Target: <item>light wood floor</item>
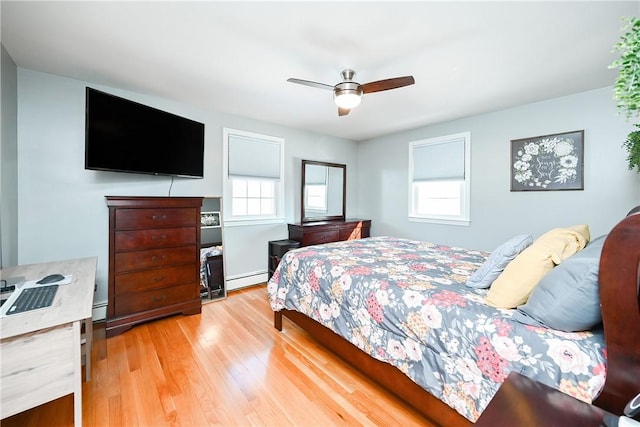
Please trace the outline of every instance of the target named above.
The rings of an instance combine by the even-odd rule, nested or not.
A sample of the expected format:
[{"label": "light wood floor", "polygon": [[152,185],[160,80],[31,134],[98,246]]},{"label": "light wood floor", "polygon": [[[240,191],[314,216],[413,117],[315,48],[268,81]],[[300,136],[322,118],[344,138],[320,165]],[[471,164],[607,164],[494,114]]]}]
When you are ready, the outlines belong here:
[{"label": "light wood floor", "polygon": [[[295,426],[366,425],[395,426],[430,425],[425,420],[310,339],[303,331],[285,318],[283,332],[273,329],[273,316],[267,301],[265,286],[259,286],[230,293],[226,300],[203,305],[202,314],[190,316],[176,316],[140,325],[118,336],[105,339],[103,326],[96,327],[92,357],[92,379],[83,385],[83,425],[90,426]],[[73,426],[73,399],[68,396],[3,420],[1,426]]]}]

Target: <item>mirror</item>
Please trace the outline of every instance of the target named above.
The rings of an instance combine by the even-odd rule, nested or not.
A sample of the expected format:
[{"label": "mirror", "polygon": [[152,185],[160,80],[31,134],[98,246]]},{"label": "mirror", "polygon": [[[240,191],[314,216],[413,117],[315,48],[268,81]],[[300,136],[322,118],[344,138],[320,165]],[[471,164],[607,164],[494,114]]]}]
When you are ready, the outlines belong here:
[{"label": "mirror", "polygon": [[308,222],[326,220],[345,220],[346,188],[346,165],[308,160],[302,160],[302,177],[301,222]]}]

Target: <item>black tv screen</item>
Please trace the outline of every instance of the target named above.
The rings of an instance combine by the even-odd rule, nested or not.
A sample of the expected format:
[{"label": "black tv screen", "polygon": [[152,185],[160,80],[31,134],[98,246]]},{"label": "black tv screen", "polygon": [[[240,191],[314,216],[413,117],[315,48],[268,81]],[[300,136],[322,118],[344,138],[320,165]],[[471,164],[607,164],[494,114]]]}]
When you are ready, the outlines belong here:
[{"label": "black tv screen", "polygon": [[86,94],[85,169],[188,177],[203,178],[204,148],[204,124],[87,87]]}]

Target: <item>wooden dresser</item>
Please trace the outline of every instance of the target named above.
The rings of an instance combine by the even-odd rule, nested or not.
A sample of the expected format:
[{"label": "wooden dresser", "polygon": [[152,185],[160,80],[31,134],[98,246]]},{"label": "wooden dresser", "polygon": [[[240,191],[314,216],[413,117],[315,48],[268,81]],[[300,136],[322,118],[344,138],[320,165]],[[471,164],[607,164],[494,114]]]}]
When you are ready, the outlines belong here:
[{"label": "wooden dresser", "polygon": [[317,244],[356,239],[369,237],[371,220],[353,219],[348,219],[344,221],[323,221],[293,224],[288,224],[289,239],[300,242],[300,246],[307,246]]},{"label": "wooden dresser", "polygon": [[106,333],[108,337],[124,332],[139,323],[173,314],[195,314],[201,312],[200,285],[200,214],[202,202],[202,197],[126,197],[106,196],[109,209],[109,246],[108,299]]}]

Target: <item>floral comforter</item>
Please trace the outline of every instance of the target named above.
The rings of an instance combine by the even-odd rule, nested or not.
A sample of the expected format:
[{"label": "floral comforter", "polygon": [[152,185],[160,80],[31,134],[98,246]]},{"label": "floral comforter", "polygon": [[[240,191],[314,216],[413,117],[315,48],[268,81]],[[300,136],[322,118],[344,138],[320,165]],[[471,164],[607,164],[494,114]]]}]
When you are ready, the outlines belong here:
[{"label": "floral comforter", "polygon": [[482,303],[487,290],[472,289],[465,286],[466,278],[484,262],[489,253],[389,237],[375,237],[299,248],[286,253],[266,287],[273,311],[288,309],[301,312],[337,333],[373,357],[395,366],[422,387],[473,422],[478,418],[510,371],[516,371],[589,403],[598,394],[604,382],[605,370],[605,351],[602,331],[571,333],[524,325],[511,320],[514,310],[498,309]]}]

